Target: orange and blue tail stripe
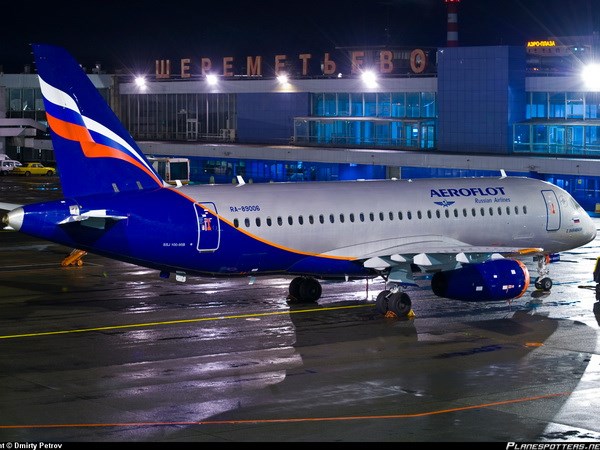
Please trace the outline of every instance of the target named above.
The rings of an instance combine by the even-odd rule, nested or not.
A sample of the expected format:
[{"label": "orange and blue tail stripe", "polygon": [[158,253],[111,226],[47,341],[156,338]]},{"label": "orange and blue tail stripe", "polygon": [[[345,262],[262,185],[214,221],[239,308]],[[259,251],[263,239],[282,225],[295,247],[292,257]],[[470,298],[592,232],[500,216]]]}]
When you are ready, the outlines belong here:
[{"label": "orange and blue tail stripe", "polygon": [[164,186],[163,181],[145,157],[143,153],[89,78],[81,69],[79,65],[64,49],[48,45],[34,44],[34,54],[49,127],[52,134],[55,157],[63,191],[66,196],[97,194],[145,189],[154,189]]}]

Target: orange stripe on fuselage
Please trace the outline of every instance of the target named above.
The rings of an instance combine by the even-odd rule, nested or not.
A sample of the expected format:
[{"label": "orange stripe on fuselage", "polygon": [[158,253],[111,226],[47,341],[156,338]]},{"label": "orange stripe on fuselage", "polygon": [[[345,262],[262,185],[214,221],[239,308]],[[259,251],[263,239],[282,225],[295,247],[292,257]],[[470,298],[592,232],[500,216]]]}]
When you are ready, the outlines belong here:
[{"label": "orange stripe on fuselage", "polygon": [[100,144],[95,142],[86,127],[61,120],[52,116],[47,114],[48,123],[53,132],[66,139],[79,142],[86,157],[93,158],[98,158],[103,157],[119,159],[127,162],[135,166],[150,176],[159,186],[163,186],[159,179],[146,167],[138,161],[125,153],[115,148]]},{"label": "orange stripe on fuselage", "polygon": [[197,201],[188,195],[177,190],[173,189],[174,192],[194,203],[202,206],[203,209],[210,212],[213,216],[217,217],[220,221],[224,222],[237,231],[242,233],[255,240],[278,249],[297,254],[337,260],[346,260],[351,261],[356,260],[356,257],[326,255],[317,253],[301,251],[297,249],[286,247],[260,237],[243,229],[235,227],[230,221],[206,206],[200,202]]}]

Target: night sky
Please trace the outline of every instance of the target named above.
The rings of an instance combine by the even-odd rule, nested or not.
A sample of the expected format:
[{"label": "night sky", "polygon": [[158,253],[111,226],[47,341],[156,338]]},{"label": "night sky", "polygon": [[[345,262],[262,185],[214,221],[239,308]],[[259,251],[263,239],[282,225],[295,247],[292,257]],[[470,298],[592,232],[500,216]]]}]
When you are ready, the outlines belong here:
[{"label": "night sky", "polygon": [[[139,67],[153,67],[156,59],[170,59],[224,56],[291,54],[310,52],[321,54],[342,47],[381,45],[414,47],[419,46],[441,47],[446,45],[446,7],[442,0],[405,0],[369,1],[335,0],[279,2],[269,1],[215,1],[213,7],[206,1],[112,1],[81,0],[77,2],[5,2],[2,6],[2,18],[0,30],[0,63],[5,73],[21,73],[25,64],[33,64],[29,43],[40,42],[64,46],[86,67],[101,62],[103,70],[112,73],[117,68],[135,70]],[[462,0],[459,6],[459,44],[466,46],[491,45],[524,45],[527,41],[555,36],[587,35],[600,31],[600,0]]]}]

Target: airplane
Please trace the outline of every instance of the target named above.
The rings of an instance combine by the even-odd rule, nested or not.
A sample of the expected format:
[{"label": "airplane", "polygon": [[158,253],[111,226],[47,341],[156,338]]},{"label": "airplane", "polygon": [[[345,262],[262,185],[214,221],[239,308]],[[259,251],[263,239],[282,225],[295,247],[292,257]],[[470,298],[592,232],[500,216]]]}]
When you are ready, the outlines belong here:
[{"label": "airplane", "polygon": [[387,316],[407,317],[412,311],[412,300],[405,288],[418,285],[417,276],[431,280],[431,289],[436,296],[467,301],[510,301],[525,294],[532,280],[524,261],[528,257],[538,261],[535,288],[548,292],[552,286],[548,265],[559,253],[585,245],[596,237],[596,226],[584,209],[564,190],[546,181],[507,175],[502,171],[498,177],[308,182],[246,183],[240,176],[236,185],[171,185],[162,180],[133,139],[72,56],[64,48],[43,44],[32,45],[64,199],[24,205],[1,203],[3,227],[87,252],[157,270],[161,277],[185,281],[188,275],[214,277],[284,275],[292,277],[287,300],[292,303],[317,302],[323,292],[320,280],[366,280],[382,277],[386,287],[375,298],[376,311]]}]

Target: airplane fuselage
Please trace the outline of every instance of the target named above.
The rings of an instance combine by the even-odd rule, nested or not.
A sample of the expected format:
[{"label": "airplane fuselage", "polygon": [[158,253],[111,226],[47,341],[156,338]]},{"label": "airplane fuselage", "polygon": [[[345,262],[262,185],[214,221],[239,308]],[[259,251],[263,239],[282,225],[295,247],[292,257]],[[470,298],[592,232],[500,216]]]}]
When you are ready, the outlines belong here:
[{"label": "airplane fuselage", "polygon": [[[227,185],[197,185],[88,196],[49,203],[25,206],[22,219],[13,211],[13,226],[23,232],[69,246],[157,269],[200,274],[223,275],[274,273],[307,274],[336,277],[368,276],[373,272],[361,264],[367,258],[393,254],[414,255],[433,247],[455,254],[465,245],[477,247],[542,248],[545,253],[554,253],[583,245],[595,237],[595,227],[587,214],[564,190],[545,182],[526,178],[488,178],[405,180]],[[92,217],[65,223],[68,217],[98,210],[106,211],[107,218]]]}]

